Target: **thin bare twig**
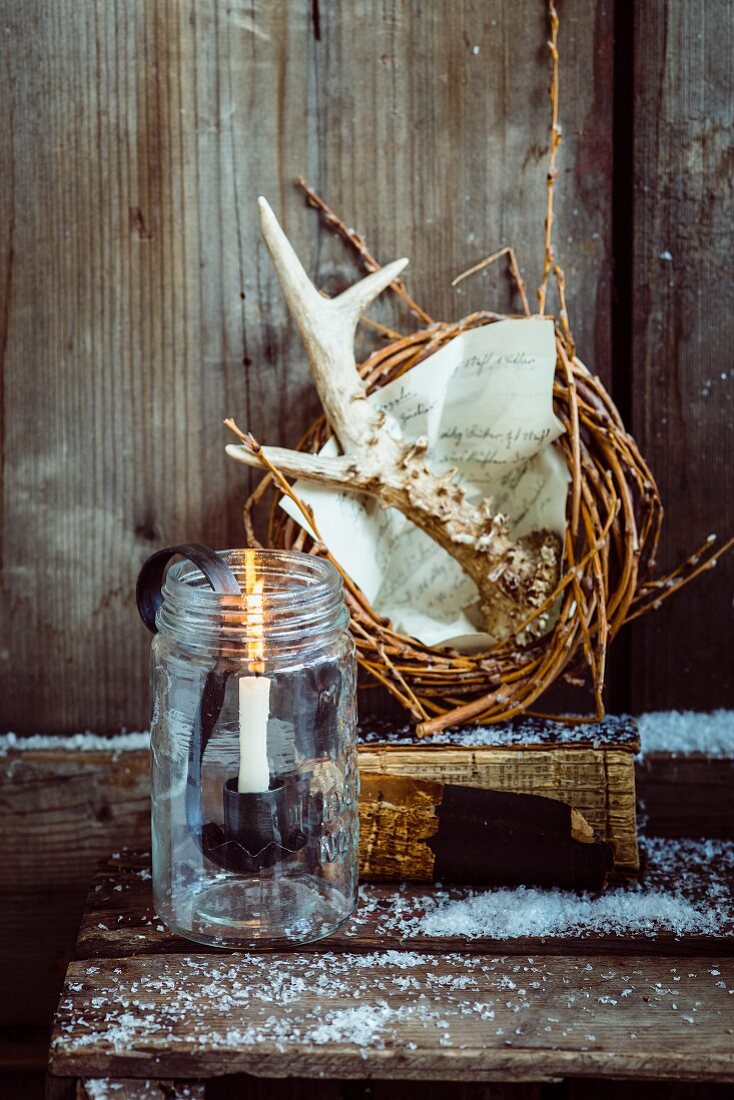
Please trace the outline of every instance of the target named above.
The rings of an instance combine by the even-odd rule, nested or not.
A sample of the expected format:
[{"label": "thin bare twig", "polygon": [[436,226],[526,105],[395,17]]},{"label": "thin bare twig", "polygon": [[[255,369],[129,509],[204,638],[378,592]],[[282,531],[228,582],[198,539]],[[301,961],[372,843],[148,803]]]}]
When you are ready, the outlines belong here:
[{"label": "thin bare twig", "polygon": [[514,249],[510,246],[506,246],[480,261],[457,276],[452,281],[451,286],[454,287],[473,274],[477,273],[504,256],[508,256],[511,272],[520,296],[525,316],[529,317],[531,313],[526,292],[526,284],[522,278]]},{"label": "thin bare twig", "polygon": [[[366,270],[370,272],[376,271],[382,266],[369,250],[364,237],[354,229],[348,226],[308,184],[303,177],[297,177],[296,184],[304,194],[309,205],[320,212],[326,224],[350,244],[360,257]],[[405,303],[413,314],[424,324],[432,324],[433,320],[427,312],[421,308],[408,293],[403,280],[397,279],[390,284],[391,288]]]},{"label": "thin bare twig", "polygon": [[562,330],[567,342],[569,350],[569,358],[573,359],[575,356],[575,344],[570,327],[565,294],[565,276],[563,271],[558,265],[554,265],[553,270],[557,286],[560,304],[560,321]]},{"label": "thin bare twig", "polygon": [[317,526],[311,509],[298,497],[285,477],[268,457],[263,449],[252,433],[244,433],[232,418],[224,419],[225,426],[255,455],[281,490],[296,506],[302,514],[316,538],[323,547],[324,543]]},{"label": "thin bare twig", "polygon": [[552,233],[554,217],[554,187],[558,172],[556,164],[557,152],[561,142],[561,128],[559,124],[559,62],[558,41],[559,19],[553,0],[549,0],[548,9],[550,24],[550,37],[547,43],[552,63],[552,73],[549,94],[551,105],[551,114],[549,160],[547,176],[547,203],[546,208],[543,275],[542,280],[537,292],[540,317],[545,315],[546,300],[548,279],[553,266],[554,256],[552,240]]}]

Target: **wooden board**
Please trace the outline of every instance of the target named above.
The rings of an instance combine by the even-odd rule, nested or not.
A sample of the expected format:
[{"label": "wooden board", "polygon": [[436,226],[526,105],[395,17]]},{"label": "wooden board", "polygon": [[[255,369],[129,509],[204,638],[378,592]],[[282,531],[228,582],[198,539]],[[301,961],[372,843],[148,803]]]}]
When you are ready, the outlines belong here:
[{"label": "wooden board", "polygon": [[[634,10],[634,122],[626,137],[634,143],[634,259],[631,301],[633,338],[628,388],[633,430],[659,482],[667,506],[660,563],[675,564],[714,531],[726,538],[734,529],[734,318],[730,307],[734,279],[730,243],[734,196],[730,185],[734,115],[734,21],[731,0],[682,0],[673,4],[647,0],[629,7]],[[631,636],[631,680],[629,706],[633,714],[668,706],[704,710],[733,704],[734,664],[729,657],[734,639],[734,556],[730,555],[713,572],[637,626]]]},{"label": "wooden board", "polygon": [[[2,933],[0,937],[0,1025],[40,1025],[50,1018],[79,924],[87,887],[98,860],[126,846],[144,848],[149,846],[149,765],[147,752],[109,753],[59,751],[11,753],[0,760],[0,914]],[[673,820],[683,835],[726,836],[730,815],[731,795],[727,786],[718,786],[718,779],[729,781],[731,770],[725,762],[715,761],[704,771],[715,787],[700,785],[702,765],[682,760],[655,763],[656,772],[638,764],[638,777],[649,816],[648,831],[670,832]],[[645,784],[657,774],[654,797],[645,795]],[[27,982],[29,960],[33,960],[36,981]],[[689,806],[693,815],[687,828]]]},{"label": "wooden board", "polygon": [[[149,847],[150,821],[149,753],[128,753],[55,751],[10,753],[0,759],[0,909],[3,933],[0,937],[0,967],[5,995],[0,998],[0,1025],[26,1025],[49,1021],[83,909],[87,885],[98,858],[129,843]],[[33,961],[34,981],[28,981],[29,960]]]},{"label": "wooden board", "polygon": [[[149,836],[149,754],[145,751],[121,752],[48,750],[10,753],[0,762],[4,805],[0,810],[0,845],[5,853],[4,880],[14,891],[37,888],[66,891],[85,884],[98,857],[116,846],[147,845]],[[619,843],[618,868],[635,871],[638,865],[635,834],[633,758],[629,752],[585,749],[520,750],[480,749],[471,750],[419,748],[383,750],[372,748],[359,749],[361,771],[433,779],[439,774],[448,782],[535,793],[570,803],[603,838]]]},{"label": "wooden board", "polygon": [[[506,309],[516,304],[502,264],[452,290],[453,276],[503,244],[514,244],[532,292],[541,272],[548,116],[547,26],[542,2],[518,15],[501,0],[428,4],[416,0],[264,4],[142,0],[120,7],[91,0],[0,0],[0,65],[6,77],[0,115],[0,353],[5,374],[0,397],[0,611],[6,642],[0,656],[1,726],[19,731],[139,728],[148,721],[147,636],[137,619],[132,598],[137,569],[153,547],[194,539],[219,547],[243,544],[241,511],[249,476],[224,456],[224,416],[232,415],[268,443],[294,444],[319,409],[303,351],[287,314],[256,225],[256,196],[266,193],[319,285],[333,294],[354,278],[357,266],[291,186],[303,173],[350,223],[362,228],[379,258],[411,257],[410,288],[436,317],[456,318],[482,307]],[[566,268],[574,329],[583,358],[609,379],[612,6],[601,1],[565,0],[563,15],[563,128],[557,215],[558,253]],[[373,316],[409,331],[415,324],[386,299]]]},{"label": "wooden board", "polygon": [[658,836],[734,837],[734,760],[694,754],[685,758],[663,753],[648,754],[636,764],[636,782],[640,814],[646,831]]},{"label": "wooden board", "polygon": [[[565,937],[548,942],[422,937],[405,929],[429,902],[425,891],[371,887],[363,891],[361,911],[331,939],[288,954],[206,952],[168,934],[151,909],[149,857],[123,854],[100,869],[89,894],[74,963],[69,968],[54,1031],[51,1066],[57,1086],[74,1077],[190,1078],[244,1073],[261,1077],[366,1078],[460,1081],[550,1081],[565,1077],[661,1078],[710,1082],[734,1081],[732,931],[722,924],[721,938],[685,937]],[[662,869],[653,885],[659,889],[665,877],[688,882],[698,874],[702,896],[712,885],[711,870],[700,863]]]},{"label": "wooden board", "polygon": [[[463,952],[477,954],[499,951],[506,955],[668,954],[721,956],[734,954],[734,914],[724,915],[715,934],[675,934],[668,929],[640,931],[567,931],[556,934],[512,936],[491,928],[471,938],[433,934],[420,929],[421,918],[432,909],[431,900],[439,897],[442,903],[464,900],[477,892],[464,887],[454,887],[438,893],[432,886],[401,886],[370,884],[361,886],[358,905],[353,917],[325,941],[318,941],[302,949],[307,952],[338,950],[369,953],[378,950],[409,950],[441,952],[459,943]],[[98,867],[88,894],[75,951],[76,958],[120,957],[185,953],[192,945],[171,933],[157,917],[153,905],[149,853],[123,852]],[[684,879],[684,896],[696,904],[705,903],[712,886],[712,871],[692,860],[662,870],[650,869],[649,889],[669,893],[679,888]],[[726,882],[717,882],[717,888],[728,889]]]},{"label": "wooden board", "polygon": [[271,1077],[365,1077],[461,1080],[543,1081],[581,1075],[734,1081],[731,990],[734,985],[733,960],[687,959],[596,956],[591,960],[560,956],[543,959],[450,953],[431,955],[389,951],[366,956],[352,953],[217,956],[198,954],[76,961],[70,967],[56,1022],[51,1064],[54,1074],[187,1077],[239,1072]]}]

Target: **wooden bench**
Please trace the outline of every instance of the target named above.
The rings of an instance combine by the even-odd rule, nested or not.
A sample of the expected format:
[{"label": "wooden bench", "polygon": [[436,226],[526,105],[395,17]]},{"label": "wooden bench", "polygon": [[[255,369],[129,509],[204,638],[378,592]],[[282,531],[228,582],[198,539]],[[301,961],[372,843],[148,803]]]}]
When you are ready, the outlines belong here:
[{"label": "wooden bench", "polygon": [[[148,855],[121,853],[100,867],[89,893],[73,961],[69,967],[54,1027],[49,1078],[49,1097],[89,1096],[90,1100],[204,1096],[203,1080],[237,1073],[271,1078],[400,1079],[458,1081],[547,1082],[580,1077],[689,1080],[709,1083],[734,1081],[734,932],[725,870],[689,844],[669,845],[640,892],[606,894],[615,899],[679,898],[702,910],[714,900],[714,918],[697,930],[680,934],[662,918],[655,928],[632,921],[628,931],[600,930],[520,936],[510,927],[510,938],[470,928],[470,936],[439,934],[442,920],[473,892],[463,889],[362,887],[359,907],[351,920],[331,939],[291,953],[260,954],[207,951],[171,935],[153,913]],[[506,893],[500,904],[539,902],[535,895]]]}]

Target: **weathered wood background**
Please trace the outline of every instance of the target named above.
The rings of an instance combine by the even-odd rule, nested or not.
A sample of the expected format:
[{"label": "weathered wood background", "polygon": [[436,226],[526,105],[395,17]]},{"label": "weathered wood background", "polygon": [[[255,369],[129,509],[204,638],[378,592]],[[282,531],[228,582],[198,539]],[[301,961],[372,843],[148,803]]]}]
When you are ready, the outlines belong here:
[{"label": "weathered wood background", "polygon": [[[540,276],[545,188],[548,65],[544,0],[509,6],[499,0],[272,0],[134,0],[121,6],[97,0],[0,0],[3,94],[0,103],[0,502],[0,723],[16,731],[135,728],[147,723],[146,636],[132,605],[136,571],[151,548],[185,538],[239,545],[247,474],[224,458],[222,418],[231,413],[267,442],[293,444],[318,410],[307,367],[256,228],[256,195],[267,194],[320,285],[333,292],[356,274],[352,256],[321,225],[291,184],[302,173],[385,259],[408,253],[411,290],[434,316],[449,318],[483,307],[512,308],[512,287],[499,267],[451,290],[451,277],[501,244],[514,243],[531,288]],[[581,355],[609,384],[659,478],[668,510],[662,562],[669,565],[710,532],[734,527],[734,335],[731,249],[734,98],[734,5],[731,0],[640,0],[637,5],[561,0],[561,109],[563,128],[556,242],[568,282],[571,318]],[[619,645],[612,705],[633,708],[731,704],[734,556]],[[414,323],[387,299],[374,314],[403,329]]]}]

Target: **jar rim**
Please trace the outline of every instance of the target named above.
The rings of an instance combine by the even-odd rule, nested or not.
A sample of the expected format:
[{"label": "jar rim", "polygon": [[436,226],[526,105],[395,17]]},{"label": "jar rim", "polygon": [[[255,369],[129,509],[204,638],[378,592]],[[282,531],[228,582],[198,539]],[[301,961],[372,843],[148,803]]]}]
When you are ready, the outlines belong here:
[{"label": "jar rim", "polygon": [[[247,596],[244,575],[246,567],[246,556],[252,555],[258,577],[264,581],[262,596],[264,605],[298,601],[300,595],[305,601],[323,595],[327,588],[342,592],[342,579],[340,573],[328,559],[300,551],[260,548],[218,549],[217,554],[230,568],[241,585],[242,594],[218,593],[212,589],[201,570],[190,559],[182,558],[169,568],[163,586],[163,594],[176,598],[197,601],[202,607],[210,604],[212,608],[221,604],[242,605]],[[284,580],[289,583],[277,583]]]},{"label": "jar rim", "polygon": [[344,600],[342,578],[338,570],[328,559],[298,551],[258,549],[223,549],[216,552],[232,570],[242,589],[238,594],[215,592],[199,567],[185,557],[174,563],[167,572],[162,588],[163,601],[156,617],[158,630],[195,649],[238,652],[247,648],[247,635],[253,621],[250,617],[246,584],[247,559],[254,563],[257,578],[263,582],[262,590],[258,592],[257,614],[263,624],[267,650],[271,655],[299,650],[307,644],[326,643],[347,627],[348,617]]}]

